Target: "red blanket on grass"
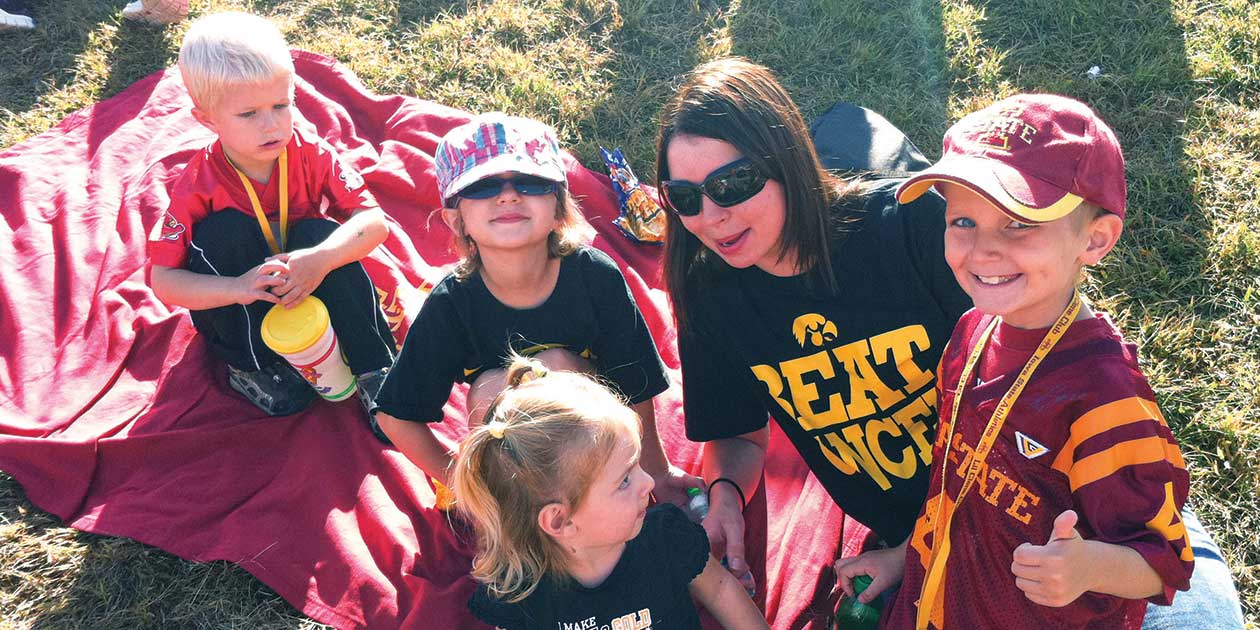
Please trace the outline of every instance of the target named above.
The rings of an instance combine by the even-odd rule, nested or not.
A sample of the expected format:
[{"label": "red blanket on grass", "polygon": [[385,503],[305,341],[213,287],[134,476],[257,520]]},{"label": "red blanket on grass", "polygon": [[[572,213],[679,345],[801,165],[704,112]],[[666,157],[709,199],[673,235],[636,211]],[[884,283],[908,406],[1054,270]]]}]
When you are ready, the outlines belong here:
[{"label": "red blanket on grass", "polygon": [[[395,450],[384,448],[369,435],[356,402],[318,402],[306,412],[287,418],[266,418],[227,387],[224,368],[209,353],[183,309],[170,309],[155,298],[145,282],[145,236],[163,214],[167,188],[194,150],[213,140],[193,119],[178,73],[170,70],[143,79],[115,97],[72,115],[52,130],[0,153],[0,358],[0,468],[17,478],[32,502],[81,530],[130,537],[192,560],[236,562],[316,620],[344,628],[476,628],[464,605],[474,585],[467,576],[470,554],[467,534],[455,534],[445,514],[432,509],[432,492],[416,469]],[[298,116],[360,168],[392,222],[390,239],[366,261],[400,341],[426,292],[451,260],[446,227],[430,214],[440,204],[435,192],[432,155],[440,135],[469,115],[431,102],[369,93],[349,71],[324,57],[296,51]],[[750,555],[759,584],[758,598],[775,628],[803,627],[825,611],[842,515],[776,430],[764,487],[749,503]],[[658,287],[658,248],[631,243],[614,228],[615,200],[607,178],[569,160],[569,181],[599,235],[594,244],[618,259],[677,383],[677,354],[667,301]],[[683,436],[679,387],[657,398],[657,419],[673,461],[695,471],[700,449]],[[448,405],[443,432],[456,437],[465,423],[458,393]],[[859,540],[863,532],[854,524],[845,538]]]}]

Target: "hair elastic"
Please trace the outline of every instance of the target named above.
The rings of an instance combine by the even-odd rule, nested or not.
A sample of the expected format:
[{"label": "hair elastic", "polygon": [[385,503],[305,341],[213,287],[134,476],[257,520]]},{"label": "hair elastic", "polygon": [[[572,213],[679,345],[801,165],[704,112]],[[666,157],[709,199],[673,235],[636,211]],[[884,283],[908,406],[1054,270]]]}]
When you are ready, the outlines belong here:
[{"label": "hair elastic", "polygon": [[494,420],[486,424],[487,432],[493,437],[497,439],[504,439],[505,431],[508,425],[504,422],[498,420]]},{"label": "hair elastic", "polygon": [[522,376],[518,383],[518,386],[523,385],[535,380],[543,377],[548,374],[548,370],[539,366],[531,366],[530,370],[524,374]]},{"label": "hair elastic", "polygon": [[708,489],[708,493],[711,499],[712,488],[718,484],[724,482],[732,486],[737,492],[740,498],[741,504],[741,513],[746,507],[746,497],[741,487],[732,479],[724,477],[719,477],[710,482]]}]

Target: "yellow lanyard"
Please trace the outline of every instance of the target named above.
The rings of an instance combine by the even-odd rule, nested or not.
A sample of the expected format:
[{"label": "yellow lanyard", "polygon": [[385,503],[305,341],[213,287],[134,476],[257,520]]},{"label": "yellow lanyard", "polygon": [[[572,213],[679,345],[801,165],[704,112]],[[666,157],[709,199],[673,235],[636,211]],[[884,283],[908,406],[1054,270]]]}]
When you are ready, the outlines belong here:
[{"label": "yellow lanyard", "polygon": [[1060,340],[1080,312],[1081,300],[1078,293],[1074,292],[1068,305],[1046,335],[995,408],[986,428],[972,453],[962,485],[948,512],[944,514],[947,495],[946,487],[949,457],[964,390],[989,338],[1000,319],[995,317],[983,332],[964,365],[954,396],[941,464],[941,494],[931,523],[933,527],[933,547],[919,600],[916,627],[921,629],[928,628],[928,621],[933,621],[933,612],[939,603],[949,549],[950,524],[957,508],[973,485],[1014,404],[1024,389],[1034,371]]},{"label": "yellow lanyard", "polygon": [[242,171],[232,165],[247,192],[258,222],[262,231],[273,254],[283,253],[287,236],[288,206],[287,147],[282,152],[279,158],[279,187],[280,239],[277,241],[263,210],[258,196],[252,183]]}]

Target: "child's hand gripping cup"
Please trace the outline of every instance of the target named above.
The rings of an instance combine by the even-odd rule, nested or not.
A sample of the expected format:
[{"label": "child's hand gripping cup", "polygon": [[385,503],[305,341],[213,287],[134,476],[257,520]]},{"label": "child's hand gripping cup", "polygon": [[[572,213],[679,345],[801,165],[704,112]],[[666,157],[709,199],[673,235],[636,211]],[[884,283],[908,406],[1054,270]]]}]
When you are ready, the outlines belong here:
[{"label": "child's hand gripping cup", "polygon": [[835,615],[835,630],[874,630],[878,627],[878,623],[883,604],[881,600],[877,598],[868,604],[863,604],[856,598],[871,585],[873,579],[868,575],[858,575],[853,578],[854,597],[845,596],[840,602]]},{"label": "child's hand gripping cup", "polygon": [[275,305],[264,318],[261,327],[261,336],[266,345],[289,362],[312,386],[321,397],[331,401],[341,401],[353,395],[357,388],[357,381],[349,368],[341,351],[326,308],[322,301],[312,295],[291,308]]}]

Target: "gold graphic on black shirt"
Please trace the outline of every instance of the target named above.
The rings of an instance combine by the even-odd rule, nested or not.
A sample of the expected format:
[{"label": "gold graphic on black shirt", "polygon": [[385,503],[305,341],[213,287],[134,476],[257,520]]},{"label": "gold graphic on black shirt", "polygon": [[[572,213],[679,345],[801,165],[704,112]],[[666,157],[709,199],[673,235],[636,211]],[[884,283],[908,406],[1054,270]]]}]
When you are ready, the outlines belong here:
[{"label": "gold graphic on black shirt", "polygon": [[808,343],[813,346],[818,347],[835,340],[839,334],[836,325],[819,314],[810,313],[797,317],[793,323],[793,334],[797,342],[803,347]]},{"label": "gold graphic on black shirt", "polygon": [[[516,353],[524,357],[532,357],[544,351],[558,348],[563,349],[570,347],[562,343],[550,343],[548,344],[537,344],[519,349],[514,349]],[[485,366],[463,367],[464,378],[467,378],[485,369]],[[589,360],[594,360],[594,354],[592,349],[587,347],[576,354],[580,357]]]},{"label": "gold graphic on black shirt", "polygon": [[643,608],[636,612],[621,615],[613,619],[608,623],[601,624],[596,615],[577,621],[556,621],[557,630],[649,630],[653,625],[650,608]]},{"label": "gold graphic on black shirt", "polygon": [[[847,475],[863,473],[884,491],[892,489],[893,478],[910,479],[931,462],[931,427],[935,425],[936,403],[933,371],[923,369],[915,362],[932,344],[923,325],[911,325],[840,345],[816,349],[803,356],[785,359],[775,364],[753,365],[750,369],[765,386],[772,400],[815,440],[819,452],[838,470]],[[792,331],[803,347],[834,341],[838,336],[835,325],[818,314],[806,314],[795,318]]]}]

